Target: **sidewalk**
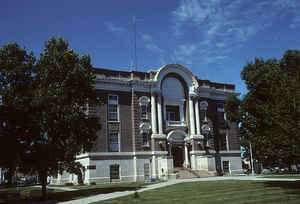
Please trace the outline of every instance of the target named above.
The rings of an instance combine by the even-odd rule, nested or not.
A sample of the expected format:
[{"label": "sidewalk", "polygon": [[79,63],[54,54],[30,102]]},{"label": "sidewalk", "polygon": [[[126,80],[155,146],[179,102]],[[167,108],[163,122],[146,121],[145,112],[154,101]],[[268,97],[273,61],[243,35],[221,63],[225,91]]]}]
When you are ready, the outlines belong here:
[{"label": "sidewalk", "polygon": [[[141,192],[150,190],[164,187],[180,183],[189,182],[213,181],[228,180],[243,180],[264,181],[300,181],[300,179],[294,179],[288,178],[290,179],[280,178],[265,178],[258,176],[230,176],[226,177],[214,177],[202,178],[186,179],[182,179],[172,180],[165,182],[155,184],[146,186],[136,191],[137,192]],[[116,192],[105,194],[101,194],[94,196],[92,196],[85,198],[63,202],[59,202],[59,204],[86,204],[105,200],[112,199],[124,196],[131,195],[135,193],[135,191],[124,191],[122,192]],[[56,188],[57,187],[52,187],[52,188]],[[71,190],[75,190],[77,189],[73,189]]]}]

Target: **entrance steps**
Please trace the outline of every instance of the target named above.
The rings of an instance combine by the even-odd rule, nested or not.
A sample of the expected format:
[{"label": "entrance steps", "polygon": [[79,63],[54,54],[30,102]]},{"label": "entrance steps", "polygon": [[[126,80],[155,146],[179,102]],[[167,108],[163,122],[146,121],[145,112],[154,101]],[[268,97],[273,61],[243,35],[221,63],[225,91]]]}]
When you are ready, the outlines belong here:
[{"label": "entrance steps", "polygon": [[204,171],[198,170],[196,171],[188,168],[180,167],[175,167],[174,169],[174,173],[176,173],[176,178],[179,179],[183,179],[200,178],[200,177],[203,178],[213,176],[215,176],[215,173],[213,172]]},{"label": "entrance steps", "polygon": [[176,173],[176,178],[181,179],[185,179],[198,178],[201,176],[198,173],[190,169],[182,167],[175,167],[174,169],[174,173]]}]

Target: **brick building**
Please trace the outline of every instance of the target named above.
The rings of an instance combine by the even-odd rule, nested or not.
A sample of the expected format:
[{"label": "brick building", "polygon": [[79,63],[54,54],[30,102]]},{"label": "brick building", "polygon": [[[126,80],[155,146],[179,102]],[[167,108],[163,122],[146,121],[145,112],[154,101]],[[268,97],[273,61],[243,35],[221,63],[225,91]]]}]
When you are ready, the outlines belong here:
[{"label": "brick building", "polygon": [[[76,158],[85,166],[84,179],[85,183],[102,183],[116,181],[141,181],[153,178],[171,178],[175,176],[174,167],[185,167],[202,174],[215,174],[219,171],[230,174],[240,173],[242,169],[241,162],[240,143],[237,124],[226,120],[224,112],[224,101],[229,93],[234,93],[234,85],[211,82],[207,80],[201,80],[185,67],[178,64],[168,64],[157,70],[151,70],[147,72],[133,71],[123,71],[104,69],[95,69],[96,75],[96,88],[104,104],[100,106],[89,106],[89,114],[95,114],[100,117],[102,128],[98,133],[98,137],[91,152],[80,155]],[[76,180],[74,175],[62,174],[52,181],[63,183]]]}]

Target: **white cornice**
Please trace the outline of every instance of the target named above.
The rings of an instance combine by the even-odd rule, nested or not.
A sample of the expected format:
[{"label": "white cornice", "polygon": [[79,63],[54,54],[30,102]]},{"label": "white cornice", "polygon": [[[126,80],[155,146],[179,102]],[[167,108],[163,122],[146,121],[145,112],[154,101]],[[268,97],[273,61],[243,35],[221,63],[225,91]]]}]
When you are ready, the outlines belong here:
[{"label": "white cornice", "polygon": [[148,156],[157,155],[166,155],[169,153],[166,151],[150,151],[146,152],[147,151],[143,152],[93,152],[81,154],[75,157],[78,159],[85,157],[100,156],[141,156],[150,155]]}]

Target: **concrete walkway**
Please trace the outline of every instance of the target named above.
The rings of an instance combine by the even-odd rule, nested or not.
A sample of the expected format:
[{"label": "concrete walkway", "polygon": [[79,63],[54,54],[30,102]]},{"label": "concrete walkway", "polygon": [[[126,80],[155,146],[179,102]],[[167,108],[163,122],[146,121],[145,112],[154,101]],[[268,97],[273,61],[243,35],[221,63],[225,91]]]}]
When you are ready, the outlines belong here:
[{"label": "concrete walkway", "polygon": [[[282,178],[264,178],[261,176],[227,176],[225,177],[211,177],[205,178],[183,179],[171,180],[169,181],[145,186],[137,191],[137,192],[141,192],[150,190],[164,187],[180,183],[189,182],[213,181],[230,180],[242,180],[263,181],[300,181],[300,179]],[[101,194],[94,196],[92,196],[85,198],[63,202],[58,203],[60,204],[86,204],[105,200],[112,199],[124,196],[131,195],[135,193],[135,191],[123,191],[121,192],[116,192],[105,194]],[[61,189],[61,187],[50,187],[53,188]],[[71,190],[75,190],[77,189],[73,189]]]}]

